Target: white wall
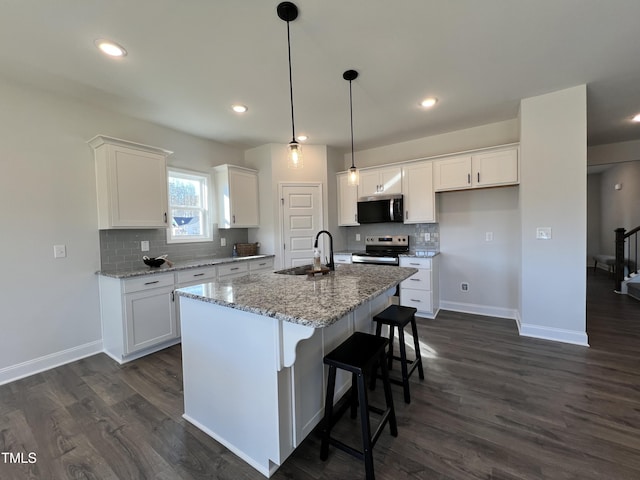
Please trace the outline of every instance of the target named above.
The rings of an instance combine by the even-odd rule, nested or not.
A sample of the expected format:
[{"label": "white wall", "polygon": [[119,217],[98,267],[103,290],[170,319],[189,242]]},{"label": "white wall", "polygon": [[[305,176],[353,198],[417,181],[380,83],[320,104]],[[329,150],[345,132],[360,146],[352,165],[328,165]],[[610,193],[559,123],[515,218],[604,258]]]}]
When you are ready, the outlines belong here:
[{"label": "white wall", "polygon": [[[513,119],[437,135],[425,137],[410,141],[355,152],[355,162],[357,167],[361,168],[453,153],[511,143],[517,142],[519,138],[519,124],[517,119]],[[344,154],[344,164],[342,170],[348,169],[351,164],[351,152]]]},{"label": "white wall", "polygon": [[[0,96],[3,100],[0,112],[0,203],[4,206],[0,214],[2,263],[4,272],[0,285],[0,297],[3,307],[0,323],[0,383],[100,350],[101,340],[97,278],[95,272],[100,268],[93,152],[86,142],[98,133],[165,148],[176,152],[169,162],[183,167],[206,168],[221,163],[240,163],[244,160],[241,151],[125,116],[12,83],[0,82]],[[53,244],[66,244],[67,258],[53,259]]]},{"label": "white wall", "polygon": [[[437,199],[440,228],[440,305],[442,309],[468,312],[515,319],[517,314],[519,292],[520,250],[518,186],[509,187],[437,193]],[[460,287],[461,282],[469,282],[469,291],[463,292]],[[486,241],[486,232],[492,232],[493,241]]]},{"label": "white wall", "polygon": [[[582,344],[586,344],[586,177],[586,86],[583,85],[549,94],[522,100],[521,105],[521,174],[520,197],[522,247],[521,334]],[[536,240],[536,227],[552,227],[552,240]]]}]

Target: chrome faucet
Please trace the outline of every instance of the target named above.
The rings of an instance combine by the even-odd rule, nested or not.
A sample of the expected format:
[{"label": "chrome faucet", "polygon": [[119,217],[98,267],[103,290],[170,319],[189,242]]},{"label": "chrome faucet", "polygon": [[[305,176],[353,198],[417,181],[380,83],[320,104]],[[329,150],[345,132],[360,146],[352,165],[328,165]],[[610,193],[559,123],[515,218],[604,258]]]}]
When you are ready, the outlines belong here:
[{"label": "chrome faucet", "polygon": [[315,237],[314,248],[318,248],[318,240],[319,236],[323,233],[327,234],[329,236],[330,244],[330,253],[329,262],[326,266],[331,270],[335,271],[334,256],[333,244],[333,240],[332,236],[330,232],[326,230],[320,230]]}]

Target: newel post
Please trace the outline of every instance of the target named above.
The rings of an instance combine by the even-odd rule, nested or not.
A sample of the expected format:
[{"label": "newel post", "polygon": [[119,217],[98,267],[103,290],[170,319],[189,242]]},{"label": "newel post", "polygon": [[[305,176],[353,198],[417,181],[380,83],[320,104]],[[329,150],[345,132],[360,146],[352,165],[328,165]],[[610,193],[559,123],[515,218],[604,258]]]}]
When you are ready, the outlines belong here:
[{"label": "newel post", "polygon": [[621,285],[624,278],[624,248],[625,232],[625,228],[620,227],[615,229],[615,270],[614,274],[615,276],[615,291],[620,293],[621,289]]}]

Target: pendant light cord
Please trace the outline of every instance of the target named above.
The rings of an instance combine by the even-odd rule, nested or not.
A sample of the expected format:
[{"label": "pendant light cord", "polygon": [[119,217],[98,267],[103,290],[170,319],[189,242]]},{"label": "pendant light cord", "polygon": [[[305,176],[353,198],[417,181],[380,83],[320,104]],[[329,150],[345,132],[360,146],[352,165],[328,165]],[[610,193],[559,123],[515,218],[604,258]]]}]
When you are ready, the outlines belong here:
[{"label": "pendant light cord", "polygon": [[354,145],[353,122],[353,118],[352,95],[352,82],[353,81],[349,80],[349,88],[350,110],[350,117],[351,139],[351,146],[352,160],[352,164],[351,168],[355,168],[354,159]]},{"label": "pendant light cord", "polygon": [[287,32],[288,54],[289,75],[290,91],[291,117],[292,125],[292,142],[295,142],[295,133],[294,110],[293,96],[292,77],[292,68],[291,55],[290,34],[289,21],[287,21]]}]

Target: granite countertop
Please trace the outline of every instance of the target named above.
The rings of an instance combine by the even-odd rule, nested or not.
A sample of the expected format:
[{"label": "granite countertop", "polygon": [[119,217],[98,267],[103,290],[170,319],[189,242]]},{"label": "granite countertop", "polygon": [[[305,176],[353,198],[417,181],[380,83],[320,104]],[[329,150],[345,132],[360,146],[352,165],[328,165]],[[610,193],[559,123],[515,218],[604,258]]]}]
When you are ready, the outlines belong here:
[{"label": "granite countertop", "polygon": [[288,275],[272,273],[262,273],[233,279],[218,281],[177,289],[177,295],[237,309],[290,322],[318,328],[326,327],[334,323],[357,307],[390,289],[418,271],[417,269],[393,266],[340,264],[336,267],[336,271],[324,276]]},{"label": "granite countertop", "polygon": [[96,272],[99,275],[116,278],[127,278],[146,275],[150,275],[189,269],[235,262],[274,257],[276,255],[252,255],[254,256],[234,257],[210,258],[205,258],[182,262],[174,262],[170,268],[166,263],[162,266],[157,268],[148,267],[141,262],[140,268],[129,270],[103,270]]}]

